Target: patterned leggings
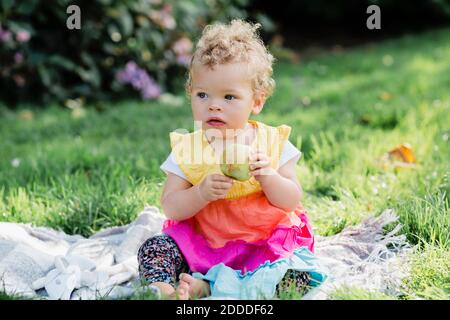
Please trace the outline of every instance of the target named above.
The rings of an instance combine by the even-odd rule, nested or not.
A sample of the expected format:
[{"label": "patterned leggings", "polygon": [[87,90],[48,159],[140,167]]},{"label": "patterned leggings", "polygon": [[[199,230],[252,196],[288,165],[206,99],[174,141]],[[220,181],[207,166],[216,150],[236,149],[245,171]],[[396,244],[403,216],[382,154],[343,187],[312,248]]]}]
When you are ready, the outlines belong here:
[{"label": "patterned leggings", "polygon": [[[159,235],[148,239],[143,243],[139,249],[137,257],[138,261],[140,278],[148,283],[161,282],[170,283],[173,287],[179,279],[180,273],[191,273],[184,257],[173,239],[166,235]],[[307,272],[301,272],[293,270],[288,270],[281,282],[277,285],[276,290],[278,295],[282,290],[286,290],[294,286],[297,292],[306,292],[311,278]]]}]

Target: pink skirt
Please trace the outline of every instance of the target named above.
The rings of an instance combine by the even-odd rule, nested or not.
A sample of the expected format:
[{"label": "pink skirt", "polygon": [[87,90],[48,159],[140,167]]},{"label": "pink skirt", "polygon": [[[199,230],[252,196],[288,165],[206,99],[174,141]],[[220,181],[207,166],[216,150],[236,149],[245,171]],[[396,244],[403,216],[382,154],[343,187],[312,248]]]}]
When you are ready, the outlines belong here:
[{"label": "pink skirt", "polygon": [[[214,239],[214,229],[206,229],[208,233],[206,237],[205,230],[200,223],[204,223],[204,219],[196,219],[196,217],[214,217],[214,219],[220,219],[216,212],[222,212],[229,220],[222,223],[215,221],[213,225],[217,225],[222,237],[224,232],[232,221],[236,222],[240,217],[230,215],[230,205],[235,208],[246,203],[240,214],[243,223],[251,229],[251,221],[245,218],[250,216],[257,210],[256,218],[260,215],[276,217],[280,209],[269,204],[266,197],[259,193],[235,200],[220,200],[210,203],[192,218],[178,222],[167,219],[161,231],[174,239],[184,256],[192,272],[206,273],[212,266],[222,263],[235,270],[241,270],[243,273],[256,270],[260,265],[268,262],[273,262],[279,259],[291,256],[295,250],[301,247],[307,247],[312,253],[314,249],[314,237],[309,220],[303,207],[300,205],[293,211],[302,223],[290,226],[283,223],[277,225],[268,232],[266,237],[253,241],[247,241],[240,238],[243,233],[237,233],[235,239],[224,242],[215,242],[224,244],[220,247],[214,246],[207,239]],[[232,233],[236,226],[227,231]],[[214,207],[215,217],[211,212]],[[258,212],[262,210],[266,212]]]}]

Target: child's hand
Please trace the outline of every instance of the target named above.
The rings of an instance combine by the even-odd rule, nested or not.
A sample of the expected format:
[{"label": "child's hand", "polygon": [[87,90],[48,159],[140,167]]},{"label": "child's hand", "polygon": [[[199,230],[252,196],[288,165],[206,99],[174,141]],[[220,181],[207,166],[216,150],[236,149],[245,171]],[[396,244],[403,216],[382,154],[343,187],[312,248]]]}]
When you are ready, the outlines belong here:
[{"label": "child's hand", "polygon": [[206,201],[212,201],[225,198],[226,194],[227,194],[229,189],[232,187],[233,181],[232,179],[223,175],[219,174],[211,174],[206,177],[199,185],[199,189],[201,197]]},{"label": "child's hand", "polygon": [[251,175],[254,176],[257,181],[262,182],[269,176],[277,172],[270,166],[270,160],[267,154],[260,150],[250,151],[249,162]]}]

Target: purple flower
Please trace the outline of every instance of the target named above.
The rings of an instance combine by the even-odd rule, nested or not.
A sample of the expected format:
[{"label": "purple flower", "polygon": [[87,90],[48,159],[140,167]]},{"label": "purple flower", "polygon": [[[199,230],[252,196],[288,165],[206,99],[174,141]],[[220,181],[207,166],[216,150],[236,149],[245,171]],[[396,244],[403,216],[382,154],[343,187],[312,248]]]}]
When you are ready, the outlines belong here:
[{"label": "purple flower", "polygon": [[14,60],[16,64],[21,64],[23,62],[24,58],[22,53],[20,52],[16,52],[14,55]]},{"label": "purple flower", "polygon": [[11,32],[7,30],[3,30],[1,26],[0,27],[0,41],[5,41],[5,42],[10,40],[12,36],[12,33]]},{"label": "purple flower", "polygon": [[148,99],[155,98],[161,95],[161,89],[152,77],[149,76],[145,69],[141,69],[135,62],[131,61],[126,64],[124,69],[119,72],[116,76],[117,80],[122,83],[127,84],[131,84],[134,89],[140,91],[141,95],[144,99]]},{"label": "purple flower", "polygon": [[182,55],[178,55],[176,59],[178,63],[182,65],[187,66],[189,65],[192,57],[192,55],[180,54]]},{"label": "purple flower", "polygon": [[131,61],[127,63],[124,69],[117,74],[117,80],[122,83],[127,83],[131,82],[131,78],[135,75],[138,69],[138,66],[133,62]]},{"label": "purple flower", "polygon": [[18,31],[16,35],[16,40],[19,42],[23,43],[29,41],[30,37],[30,34],[26,31]]},{"label": "purple flower", "polygon": [[152,83],[148,83],[141,91],[141,94],[144,99],[151,99],[159,97],[161,94],[161,88],[154,82],[150,82]]}]

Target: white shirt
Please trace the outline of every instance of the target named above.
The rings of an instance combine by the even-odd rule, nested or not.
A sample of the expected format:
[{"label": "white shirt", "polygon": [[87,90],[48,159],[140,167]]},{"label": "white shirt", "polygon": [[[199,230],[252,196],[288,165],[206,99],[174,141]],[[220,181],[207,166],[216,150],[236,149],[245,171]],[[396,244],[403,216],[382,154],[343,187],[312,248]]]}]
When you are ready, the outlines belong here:
[{"label": "white shirt", "polygon": [[[160,169],[167,173],[172,173],[186,180],[188,180],[176,162],[172,151],[165,161],[160,167]],[[283,166],[283,165],[296,156],[300,155],[299,160],[302,154],[289,140],[285,143],[279,162],[279,167]]]}]

